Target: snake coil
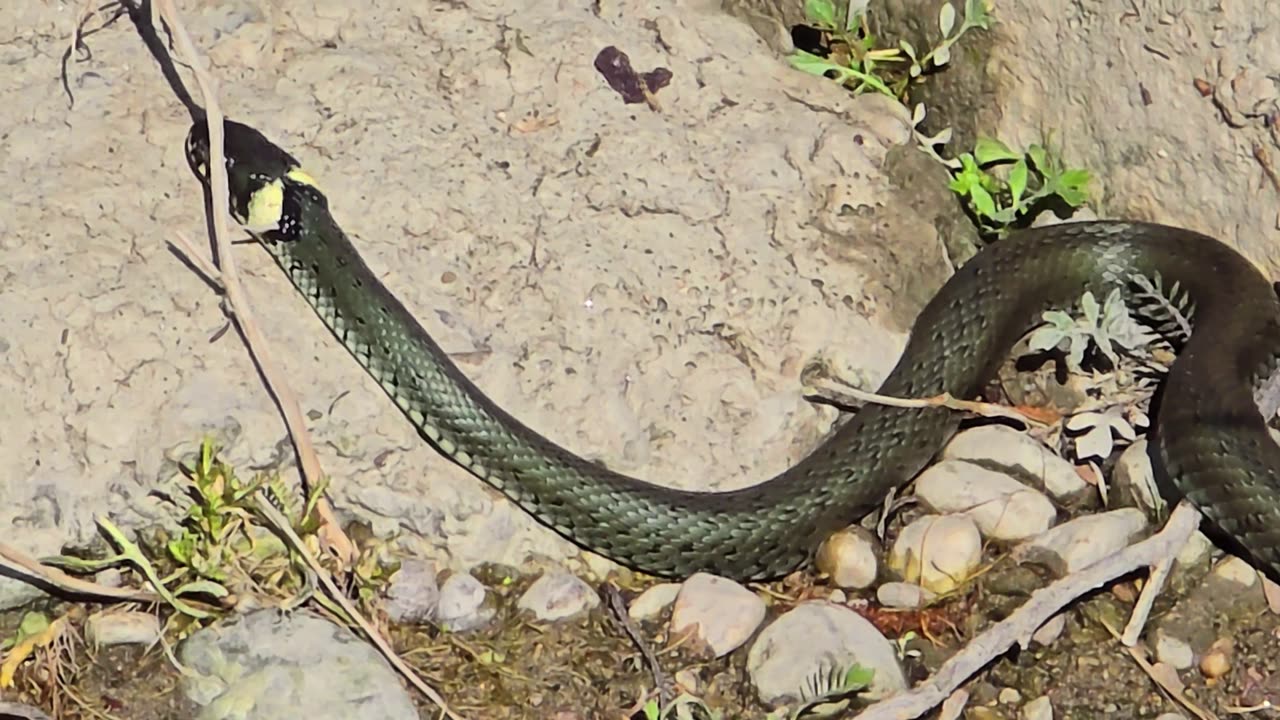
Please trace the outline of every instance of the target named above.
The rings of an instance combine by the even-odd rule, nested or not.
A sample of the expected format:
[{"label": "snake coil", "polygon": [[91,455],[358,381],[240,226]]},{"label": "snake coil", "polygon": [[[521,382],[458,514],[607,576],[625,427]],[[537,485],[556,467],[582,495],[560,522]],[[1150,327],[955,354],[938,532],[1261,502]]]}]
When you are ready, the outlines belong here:
[{"label": "snake coil", "polygon": [[[795,466],[757,485],[726,492],[687,492],[631,478],[582,459],[519,422],[484,395],[457,367],[369,268],[331,215],[327,199],[293,157],[247,125],[226,121],[225,148],[231,211],[254,233],[326,325],[436,449],[500,491],[546,526],[586,548],[653,575],[683,577],[701,570],[740,580],[774,579],[808,563],[823,538],[878,507],[886,493],[920,472],[958,427],[957,415],[945,409],[865,406]],[[1235,548],[1275,576],[1280,567],[1280,448],[1270,438],[1253,393],[1276,370],[1280,349],[1280,303],[1268,282],[1250,262],[1223,243],[1195,232],[1147,223],[1101,221],[1057,225],[1018,232],[980,252],[952,276],[918,316],[905,351],[878,391],[896,397],[975,396],[1019,338],[1051,307],[1071,306],[1087,289],[1102,297],[1116,287],[1134,301],[1134,277],[1160,277],[1180,288],[1194,308],[1194,328],[1163,384],[1150,448],[1164,493],[1187,496]],[[208,128],[199,120],[188,135],[187,155],[194,172],[207,183]]]}]

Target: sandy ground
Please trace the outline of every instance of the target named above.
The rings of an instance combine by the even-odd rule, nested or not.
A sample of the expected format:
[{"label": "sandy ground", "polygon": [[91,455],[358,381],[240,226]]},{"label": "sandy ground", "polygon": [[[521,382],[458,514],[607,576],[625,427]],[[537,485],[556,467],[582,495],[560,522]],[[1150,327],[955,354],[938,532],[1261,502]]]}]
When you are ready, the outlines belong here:
[{"label": "sandy ground", "polygon": [[[821,355],[878,380],[900,352],[909,319],[946,275],[944,255],[932,227],[903,213],[879,169],[888,151],[909,137],[901,112],[879,98],[851,99],[833,85],[788,70],[749,27],[712,4],[592,3],[376,3],[356,14],[344,2],[268,3],[183,3],[188,24],[215,65],[228,115],[256,126],[297,155],[327,189],[334,211],[375,270],[487,393],[522,420],[578,452],[654,481],[688,487],[730,487],[761,481],[807,453],[834,417],[800,397],[799,371]],[[0,364],[0,456],[0,526],[6,539],[40,555],[93,538],[97,514],[132,528],[172,516],[156,494],[174,490],[174,463],[207,432],[222,439],[237,466],[270,468],[293,462],[282,424],[236,333],[226,332],[218,298],[166,245],[174,231],[204,240],[201,192],[181,153],[190,118],[127,16],[86,38],[93,57],[70,65],[73,107],[60,87],[59,62],[74,21],[72,7],[38,3],[5,4],[0,27],[22,28],[0,47],[7,73],[0,87],[0,179]],[[451,564],[570,557],[577,552],[430,449],[312,315],[264,253],[246,244],[237,255],[264,326],[309,415],[338,509]],[[657,94],[662,112],[624,103],[591,64],[608,44],[628,52],[636,69],[670,68],[674,79]]]}]

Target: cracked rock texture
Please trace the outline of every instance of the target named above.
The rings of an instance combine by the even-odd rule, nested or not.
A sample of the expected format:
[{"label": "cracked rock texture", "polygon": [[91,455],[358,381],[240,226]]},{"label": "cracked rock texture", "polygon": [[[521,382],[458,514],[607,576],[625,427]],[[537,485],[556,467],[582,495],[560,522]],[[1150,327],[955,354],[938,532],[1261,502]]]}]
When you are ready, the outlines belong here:
[{"label": "cracked rock texture", "polygon": [[[227,114],[257,127],[301,159],[328,192],[334,212],[374,269],[483,389],[518,418],[578,453],[654,481],[684,487],[729,488],[761,481],[803,456],[828,430],[834,414],[801,398],[800,370],[821,356],[878,382],[901,350],[910,319],[948,274],[942,244],[932,226],[909,212],[881,171],[887,155],[910,137],[903,112],[878,97],[850,98],[834,85],[790,70],[748,24],[711,3],[570,2],[371,3],[365,12],[332,0],[303,4],[232,1],[189,4],[186,21],[215,68]],[[293,458],[279,417],[235,331],[227,331],[218,298],[166,245],[175,231],[204,238],[203,196],[181,153],[190,118],[127,17],[87,38],[93,57],[70,64],[71,108],[60,86],[57,65],[75,18],[71,6],[13,2],[0,9],[0,63],[0,158],[0,394],[0,537],[38,555],[92,540],[98,514],[129,529],[174,518],[178,462],[211,434],[246,475],[259,468],[292,470]],[[308,415],[339,511],[449,566],[575,557],[576,550],[429,448],[351,358],[334,342],[262,251],[241,244],[236,255],[260,320]],[[668,67],[674,77],[656,96],[661,111],[625,103],[592,66],[598,51],[611,44],[628,53],[637,71]]]},{"label": "cracked rock texture", "polygon": [[1071,163],[1095,170],[1102,195],[1099,215],[1128,217],[1179,225],[1213,235],[1241,249],[1273,277],[1280,268],[1280,179],[1274,165],[1280,161],[1280,81],[1274,72],[1280,53],[1280,5],[1256,0],[1229,0],[1201,4],[1167,0],[1135,3],[1124,0],[1105,0],[1085,3],[996,3],[1001,22],[986,70],[995,83],[998,102],[986,101],[975,124],[1015,145],[1039,141],[1048,133]]}]

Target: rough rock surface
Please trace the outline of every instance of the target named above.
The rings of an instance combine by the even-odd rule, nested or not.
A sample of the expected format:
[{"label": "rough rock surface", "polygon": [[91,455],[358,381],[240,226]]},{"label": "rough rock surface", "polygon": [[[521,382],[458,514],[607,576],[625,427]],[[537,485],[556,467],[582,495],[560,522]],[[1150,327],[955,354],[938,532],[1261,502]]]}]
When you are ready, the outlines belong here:
[{"label": "rough rock surface", "polygon": [[238,622],[200,630],[182,644],[178,657],[191,672],[182,689],[201,707],[200,720],[269,720],[292,716],[337,720],[341,718],[368,717],[406,719],[419,717],[397,674],[372,646],[349,631],[308,613],[283,614],[273,610],[260,610],[244,617]]},{"label": "rough rock surface", "polygon": [[[909,138],[904,116],[881,98],[853,99],[830,83],[792,71],[747,26],[712,3],[613,3],[594,13],[590,3],[374,4],[366,13],[336,1],[280,6],[230,0],[190,9],[186,21],[219,75],[225,112],[256,126],[299,157],[328,192],[335,213],[375,270],[489,396],[526,423],[587,457],[671,486],[728,488],[758,482],[790,465],[825,433],[835,415],[801,397],[800,370],[819,353],[878,380],[899,354],[910,319],[948,273],[936,231],[909,211],[881,170],[888,154]],[[226,458],[246,469],[288,467],[294,462],[281,421],[235,331],[227,332],[217,296],[166,246],[175,231],[203,238],[202,194],[181,153],[190,118],[126,18],[89,37],[92,59],[69,64],[74,107],[60,89],[56,67],[76,12],[71,6],[18,3],[0,9],[4,27],[27,27],[26,40],[0,43],[0,61],[13,70],[0,87],[0,184],[0,391],[8,411],[0,415],[0,527],[19,527],[8,539],[40,556],[94,537],[94,515],[109,515],[125,529],[175,517],[155,493],[177,494],[175,463],[209,433],[224,444]],[[368,521],[378,533],[404,532],[411,550],[457,570],[485,560],[516,564],[533,554],[563,560],[577,551],[428,447],[321,325],[262,251],[240,245],[236,255],[262,325],[307,412],[340,513]],[[662,111],[623,102],[592,65],[609,44],[622,49],[637,69],[670,68],[673,78],[657,95]]]}]

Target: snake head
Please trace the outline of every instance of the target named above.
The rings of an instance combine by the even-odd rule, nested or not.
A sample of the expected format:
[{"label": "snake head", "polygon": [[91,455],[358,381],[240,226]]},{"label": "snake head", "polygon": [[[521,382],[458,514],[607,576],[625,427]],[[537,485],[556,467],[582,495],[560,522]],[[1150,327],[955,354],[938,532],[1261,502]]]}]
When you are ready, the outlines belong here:
[{"label": "snake head", "polygon": [[[297,160],[250,126],[230,120],[224,120],[224,155],[228,182],[230,211],[238,222],[252,231],[262,231],[275,228],[280,222],[284,183],[287,179],[310,183],[310,178],[301,171]],[[188,134],[185,147],[188,162],[194,174],[207,186],[209,182],[209,141],[207,124],[202,118],[194,123]]]}]

